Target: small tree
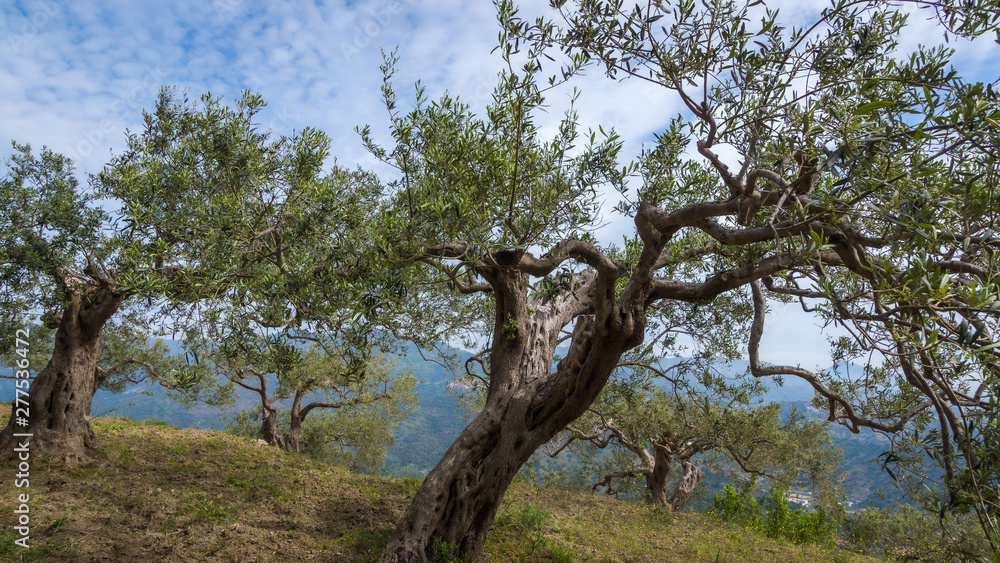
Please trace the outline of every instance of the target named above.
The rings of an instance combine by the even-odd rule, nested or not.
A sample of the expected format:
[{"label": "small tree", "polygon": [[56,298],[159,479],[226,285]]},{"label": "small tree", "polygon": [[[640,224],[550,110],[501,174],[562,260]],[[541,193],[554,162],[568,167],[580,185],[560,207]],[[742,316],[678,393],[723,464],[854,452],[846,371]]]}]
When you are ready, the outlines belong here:
[{"label": "small tree", "polygon": [[[239,434],[262,438],[272,445],[286,450],[301,451],[315,458],[370,471],[376,470],[383,464],[386,448],[393,444],[392,429],[409,415],[416,403],[415,380],[408,371],[395,372],[395,366],[383,357],[367,360],[363,373],[352,373],[341,357],[324,352],[318,345],[311,345],[304,351],[271,341],[271,354],[258,354],[256,363],[247,363],[246,354],[218,354],[213,362],[229,383],[259,394],[261,406],[238,413],[230,427]],[[291,399],[290,407],[282,407],[279,402]]]},{"label": "small tree", "polygon": [[[804,482],[813,484],[828,501],[835,496],[837,485],[835,474],[841,456],[832,445],[827,428],[821,421],[805,417],[794,409],[782,422],[779,403],[756,404],[746,389],[730,390],[722,395],[694,389],[669,392],[655,386],[637,387],[616,381],[609,384],[601,395],[582,417],[568,427],[564,437],[552,445],[548,454],[554,457],[574,442],[581,441],[601,449],[612,447],[615,454],[602,468],[603,477],[592,488],[604,487],[607,495],[636,490],[637,481],[644,478],[643,495],[646,502],[679,510],[691,499],[704,474],[697,457],[717,452],[748,476],[765,478],[787,489]],[[679,465],[682,473],[676,478],[670,471]]]}]

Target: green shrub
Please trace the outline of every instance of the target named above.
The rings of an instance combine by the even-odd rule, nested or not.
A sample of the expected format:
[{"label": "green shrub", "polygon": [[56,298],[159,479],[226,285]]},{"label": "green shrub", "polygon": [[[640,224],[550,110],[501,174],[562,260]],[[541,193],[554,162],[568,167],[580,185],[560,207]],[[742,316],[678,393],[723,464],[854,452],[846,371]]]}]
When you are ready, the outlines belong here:
[{"label": "green shrub", "polygon": [[458,561],[458,546],[450,544],[439,537],[435,536],[432,543],[431,550],[431,561],[434,563],[454,563]]},{"label": "green shrub", "polygon": [[522,503],[520,510],[516,516],[517,523],[524,527],[525,530],[532,531],[540,531],[548,520],[551,514],[544,508],[544,501],[540,501],[537,505],[534,502],[534,498],[528,495],[526,502]]},{"label": "green shrub", "polygon": [[821,507],[814,511],[806,512],[800,509],[793,510],[788,506],[784,489],[773,488],[759,500],[753,497],[748,487],[738,493],[730,483],[721,494],[716,494],[710,507],[708,513],[728,522],[737,523],[762,533],[771,539],[781,539],[801,544],[806,543],[828,544],[832,543],[837,522]]},{"label": "green shrub", "polygon": [[745,489],[738,493],[732,484],[727,484],[721,493],[715,493],[712,505],[708,508],[708,513],[728,522],[738,523],[752,529],[763,530],[763,512],[757,500]]}]

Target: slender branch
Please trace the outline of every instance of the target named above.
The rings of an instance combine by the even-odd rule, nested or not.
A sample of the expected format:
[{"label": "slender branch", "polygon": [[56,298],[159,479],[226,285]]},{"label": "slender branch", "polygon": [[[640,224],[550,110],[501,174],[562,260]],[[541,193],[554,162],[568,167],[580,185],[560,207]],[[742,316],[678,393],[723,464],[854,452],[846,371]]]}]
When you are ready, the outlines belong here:
[{"label": "slender branch", "polygon": [[379,394],[370,396],[357,397],[333,403],[325,402],[313,402],[302,408],[300,412],[300,418],[304,419],[310,411],[317,408],[336,409],[357,405],[366,404],[370,404],[382,400],[391,400],[395,397],[389,394]]},{"label": "slender branch", "polygon": [[854,433],[860,432],[860,427],[868,427],[882,432],[893,433],[902,430],[913,417],[934,404],[930,399],[913,407],[908,411],[897,416],[894,423],[889,424],[859,415],[849,400],[842,395],[826,387],[815,373],[800,367],[783,365],[763,366],[759,354],[759,346],[763,333],[764,321],[766,313],[766,302],[758,279],[750,282],[754,307],[754,315],[748,347],[751,373],[757,378],[778,375],[793,375],[805,380],[811,384],[815,391],[829,400],[830,408],[829,421],[840,420]]}]

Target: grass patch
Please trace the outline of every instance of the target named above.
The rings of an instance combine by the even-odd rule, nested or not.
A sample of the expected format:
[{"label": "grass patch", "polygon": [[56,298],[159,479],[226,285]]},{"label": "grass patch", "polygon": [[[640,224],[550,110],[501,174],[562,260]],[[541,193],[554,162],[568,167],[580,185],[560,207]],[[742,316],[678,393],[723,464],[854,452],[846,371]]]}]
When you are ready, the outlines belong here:
[{"label": "grass patch", "polygon": [[67,468],[65,471],[67,476],[82,481],[90,481],[99,479],[105,474],[102,468],[96,465],[82,465],[80,466]]},{"label": "grass patch", "polygon": [[[137,423],[122,418],[98,417],[91,421],[106,454],[92,464],[71,468],[38,460],[31,482],[32,548],[26,551],[13,544],[13,530],[0,528],[0,560],[103,561],[112,552],[122,561],[302,561],[375,562],[421,481],[416,479],[391,479],[357,474],[217,431],[169,427],[161,423]],[[804,562],[839,563],[876,560],[812,546],[773,541],[758,533],[701,514],[674,514],[642,505],[591,495],[515,486],[508,491],[486,543],[481,562],[707,563],[714,561]],[[11,513],[15,496],[13,480],[0,480],[0,510]],[[454,557],[452,546],[439,545],[438,560]]]}]

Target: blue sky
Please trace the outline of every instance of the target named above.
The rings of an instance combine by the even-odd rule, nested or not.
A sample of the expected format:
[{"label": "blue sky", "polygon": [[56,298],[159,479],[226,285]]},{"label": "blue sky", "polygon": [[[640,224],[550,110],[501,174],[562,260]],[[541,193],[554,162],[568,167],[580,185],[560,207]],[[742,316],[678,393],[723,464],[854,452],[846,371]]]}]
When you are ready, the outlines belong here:
[{"label": "blue sky", "polygon": [[[338,144],[334,151],[343,162],[364,162],[368,157],[352,129],[367,122],[378,128],[387,122],[380,101],[380,47],[391,49],[398,45],[401,59],[396,79],[397,90],[404,101],[412,97],[414,82],[420,78],[433,98],[447,90],[480,108],[487,102],[502,61],[492,54],[498,31],[491,2],[405,2],[398,0],[347,3],[253,2],[238,0],[155,3],[115,2],[76,2],[66,5],[44,0],[21,2],[0,9],[0,23],[8,39],[0,44],[0,136],[45,145],[70,155],[88,173],[100,168],[112,148],[122,147],[124,129],[138,127],[141,109],[151,107],[160,84],[177,85],[197,96],[207,91],[231,99],[245,88],[261,93],[271,106],[263,119],[279,133],[314,125],[330,134]],[[648,111],[606,102],[617,97],[615,83],[596,76],[588,90],[588,123],[649,125]],[[663,122],[673,108],[662,102],[651,122]],[[534,11],[525,6],[524,15],[546,13],[545,3],[535,1]],[[568,100],[569,88],[552,99],[557,110],[560,96]],[[647,86],[649,95],[667,96]]]},{"label": "blue sky", "polygon": [[[9,140],[45,146],[72,157],[81,173],[96,173],[112,153],[124,147],[125,129],[139,129],[142,109],[151,108],[160,85],[176,85],[198,96],[208,91],[232,101],[244,88],[259,92],[270,104],[260,121],[280,135],[309,125],[324,130],[334,139],[334,153],[342,165],[374,165],[353,131],[355,126],[371,124],[376,133],[385,132],[386,116],[380,101],[380,48],[399,47],[400,61],[395,81],[403,105],[412,99],[414,81],[421,79],[431,99],[447,91],[480,109],[488,100],[503,60],[492,54],[498,31],[492,2],[375,0],[370,2],[329,2],[222,0],[156,2],[31,0],[0,3],[0,156],[10,155]],[[624,155],[630,159],[681,108],[664,90],[637,80],[614,82],[594,71],[574,83],[583,92],[577,106],[584,127],[614,126],[625,140]],[[808,368],[827,364],[824,341],[814,321],[787,307],[777,309],[765,332],[764,359],[774,363],[801,363]],[[965,75],[988,81],[1000,78],[1000,47],[986,37],[974,44],[951,42],[959,51],[956,60]],[[926,14],[916,14],[904,42],[940,41]],[[828,2],[784,0],[773,4],[800,18],[825,6]],[[550,95],[550,127],[559,119],[572,91],[568,88]],[[523,16],[554,15],[543,0],[520,3]],[[607,231],[608,237],[629,230],[628,222],[615,221]]]}]

